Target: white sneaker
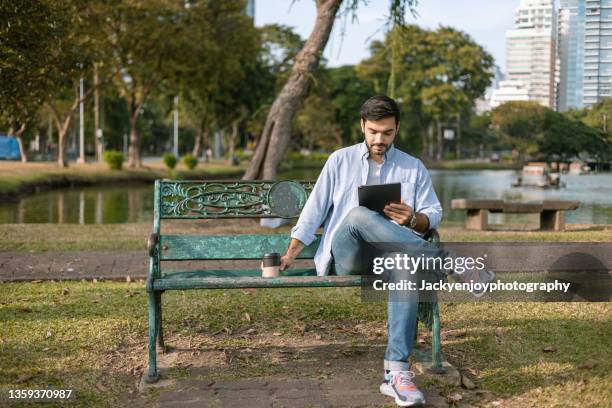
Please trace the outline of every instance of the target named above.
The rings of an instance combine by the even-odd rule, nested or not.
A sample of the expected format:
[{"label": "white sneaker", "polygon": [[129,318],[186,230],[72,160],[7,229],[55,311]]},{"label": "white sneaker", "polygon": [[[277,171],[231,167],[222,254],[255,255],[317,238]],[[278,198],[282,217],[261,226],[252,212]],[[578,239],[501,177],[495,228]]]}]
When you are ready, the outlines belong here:
[{"label": "white sneaker", "polygon": [[387,374],[385,374],[385,381],[381,384],[380,389],[381,393],[394,398],[397,405],[403,407],[415,406],[425,404],[425,398],[423,394],[412,381],[415,375],[412,371],[391,371]]}]

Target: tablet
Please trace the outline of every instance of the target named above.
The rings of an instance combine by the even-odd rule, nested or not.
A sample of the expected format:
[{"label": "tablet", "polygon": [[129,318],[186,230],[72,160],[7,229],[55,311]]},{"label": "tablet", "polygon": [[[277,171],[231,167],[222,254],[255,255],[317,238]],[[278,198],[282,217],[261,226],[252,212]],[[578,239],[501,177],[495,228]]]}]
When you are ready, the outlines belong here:
[{"label": "tablet", "polygon": [[386,204],[393,202],[400,203],[401,201],[401,183],[389,183],[391,184],[363,185],[358,187],[358,198],[360,206],[364,206],[374,211],[378,212],[382,215],[388,218],[384,213],[383,210]]}]

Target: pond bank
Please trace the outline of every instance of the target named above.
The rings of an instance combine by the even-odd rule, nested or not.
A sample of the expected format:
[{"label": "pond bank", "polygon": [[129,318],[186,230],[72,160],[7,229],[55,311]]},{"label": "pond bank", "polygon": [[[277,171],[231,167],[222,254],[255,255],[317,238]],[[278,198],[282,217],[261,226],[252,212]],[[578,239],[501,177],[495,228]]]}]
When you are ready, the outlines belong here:
[{"label": "pond bank", "polygon": [[[59,168],[53,163],[32,163],[0,162],[0,201],[13,201],[29,194],[60,188],[80,186],[105,185],[116,183],[151,183],[156,179],[168,177],[168,171],[161,162],[146,162],[142,168],[137,169],[109,170],[107,165],[102,163],[73,164],[67,168]],[[206,164],[201,164],[193,170],[189,170],[181,164],[177,166],[176,177],[185,179],[206,178],[216,179],[227,178],[235,178],[241,176],[244,171],[244,166],[229,166],[223,161]]]}]

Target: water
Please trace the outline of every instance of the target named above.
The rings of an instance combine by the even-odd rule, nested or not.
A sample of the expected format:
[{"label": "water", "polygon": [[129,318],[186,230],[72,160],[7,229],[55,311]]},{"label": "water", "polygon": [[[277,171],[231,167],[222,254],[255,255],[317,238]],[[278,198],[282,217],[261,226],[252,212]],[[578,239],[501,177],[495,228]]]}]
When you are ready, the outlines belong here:
[{"label": "water", "polygon": [[[512,188],[511,183],[517,178],[517,172],[509,170],[432,170],[431,173],[436,191],[445,211],[444,221],[463,221],[466,217],[464,211],[451,211],[449,202],[454,198],[500,198],[516,200],[533,200],[552,199],[575,200],[582,201],[579,210],[567,212],[567,223],[612,224],[612,172],[586,176],[563,175],[562,179],[568,184],[566,188],[545,190],[530,188]],[[128,185],[84,187],[56,190],[34,194],[24,198],[18,202],[0,203],[0,223],[60,223],[91,224],[152,222],[153,206],[153,196],[152,185]],[[537,216],[492,214],[490,218],[491,223],[532,221],[537,223]],[[316,179],[318,170],[296,170],[281,174],[278,179]]]}]

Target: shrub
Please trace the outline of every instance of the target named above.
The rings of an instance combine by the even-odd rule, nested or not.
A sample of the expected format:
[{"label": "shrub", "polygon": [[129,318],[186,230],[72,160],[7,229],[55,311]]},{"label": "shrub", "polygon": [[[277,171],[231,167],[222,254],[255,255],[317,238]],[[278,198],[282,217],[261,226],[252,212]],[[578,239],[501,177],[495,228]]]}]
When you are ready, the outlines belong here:
[{"label": "shrub", "polygon": [[185,165],[189,170],[193,170],[197,165],[198,163],[198,159],[194,156],[190,154],[188,154],[184,156],[183,161]]},{"label": "shrub", "polygon": [[166,166],[167,166],[169,170],[171,170],[175,168],[177,163],[177,158],[171,153],[165,153],[163,157],[163,161]]},{"label": "shrub", "polygon": [[110,169],[115,170],[121,170],[123,165],[124,159],[123,153],[118,151],[112,150],[105,151],[103,156],[104,160],[108,165]]}]

